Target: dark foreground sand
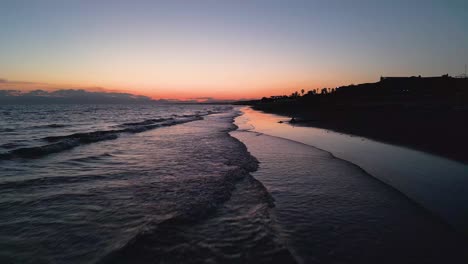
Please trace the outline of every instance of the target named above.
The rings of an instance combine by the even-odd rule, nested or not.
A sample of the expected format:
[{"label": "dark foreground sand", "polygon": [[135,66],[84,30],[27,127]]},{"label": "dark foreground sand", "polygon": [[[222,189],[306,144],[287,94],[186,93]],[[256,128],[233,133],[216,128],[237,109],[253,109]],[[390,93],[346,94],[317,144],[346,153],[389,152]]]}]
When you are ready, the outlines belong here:
[{"label": "dark foreground sand", "polygon": [[259,133],[239,130],[231,134],[247,145],[248,149],[260,162],[260,168],[252,175],[265,186],[275,200],[274,216],[285,244],[300,263],[467,263],[466,248],[466,241],[448,226],[394,189],[377,180],[353,164],[334,157],[326,152],[304,144]]},{"label": "dark foreground sand", "polygon": [[253,109],[297,118],[299,125],[318,127],[369,138],[393,144],[400,145],[428,152],[462,162],[468,163],[468,118],[468,113],[466,109],[423,108],[419,106],[415,108],[408,107],[380,106],[347,107],[346,109],[316,108],[294,104],[255,104]]}]

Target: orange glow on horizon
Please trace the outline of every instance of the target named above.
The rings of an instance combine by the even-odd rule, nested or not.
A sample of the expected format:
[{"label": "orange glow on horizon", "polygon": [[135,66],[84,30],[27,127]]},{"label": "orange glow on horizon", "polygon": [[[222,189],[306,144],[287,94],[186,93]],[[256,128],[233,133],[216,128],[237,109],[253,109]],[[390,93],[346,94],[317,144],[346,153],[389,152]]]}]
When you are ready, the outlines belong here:
[{"label": "orange glow on horizon", "polygon": [[346,85],[351,83],[325,82],[310,80],[271,83],[265,82],[252,85],[232,82],[231,84],[217,85],[216,84],[196,85],[191,86],[185,85],[164,85],[134,84],[130,83],[126,84],[111,84],[107,85],[103,83],[96,85],[88,82],[76,84],[64,83],[58,83],[19,81],[14,81],[4,80],[0,82],[0,89],[11,89],[25,91],[37,90],[39,89],[49,91],[64,89],[81,89],[94,92],[116,92],[147,96],[153,99],[195,100],[202,101],[211,98],[217,100],[257,99],[277,95],[288,95],[294,92],[303,89],[307,91],[317,88],[329,87],[332,88],[341,85]]},{"label": "orange glow on horizon", "polygon": [[42,90],[51,91],[63,89],[81,89],[93,92],[109,92],[130,93],[130,94],[147,96],[155,100],[162,99],[187,100],[202,100],[205,98],[212,98],[218,100],[228,100],[251,99],[261,98],[265,96],[268,97],[274,95],[288,95],[295,91],[299,91],[303,89],[307,91],[312,89],[326,87],[336,87],[324,84],[319,85],[306,82],[301,82],[279,83],[268,85],[248,85],[244,87],[237,87],[233,85],[227,85],[223,87],[205,87],[204,89],[200,87],[172,86],[162,88],[149,85],[146,85],[139,88],[135,85],[96,85],[91,85],[87,83],[83,84],[53,84],[42,82],[6,81],[0,83],[0,89],[11,89],[23,91]]}]

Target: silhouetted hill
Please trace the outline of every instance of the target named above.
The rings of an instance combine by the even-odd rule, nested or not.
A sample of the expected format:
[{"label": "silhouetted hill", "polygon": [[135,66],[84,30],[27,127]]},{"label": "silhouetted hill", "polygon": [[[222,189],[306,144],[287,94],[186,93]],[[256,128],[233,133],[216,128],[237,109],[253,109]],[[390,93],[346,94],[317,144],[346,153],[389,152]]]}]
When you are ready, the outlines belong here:
[{"label": "silhouetted hill", "polygon": [[416,148],[462,161],[468,162],[468,78],[455,78],[445,75],[440,77],[382,77],[379,82],[345,86],[334,88],[327,88],[296,92],[288,96],[274,96],[258,100],[239,102],[237,103],[252,105],[255,109],[294,117],[301,124],[325,128]]}]

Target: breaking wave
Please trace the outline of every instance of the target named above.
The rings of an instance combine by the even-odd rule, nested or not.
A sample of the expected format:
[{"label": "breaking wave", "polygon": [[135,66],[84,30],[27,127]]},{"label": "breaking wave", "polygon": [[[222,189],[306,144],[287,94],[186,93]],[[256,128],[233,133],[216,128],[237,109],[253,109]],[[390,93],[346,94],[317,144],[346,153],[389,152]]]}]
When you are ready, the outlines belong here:
[{"label": "breaking wave", "polygon": [[34,129],[49,128],[62,128],[67,127],[70,125],[62,124],[51,123],[51,124],[40,125],[29,127]]},{"label": "breaking wave", "polygon": [[[4,163],[5,175],[0,182],[2,197],[0,204],[3,231],[1,245],[5,245],[4,255],[14,263],[169,263],[220,263],[247,262],[270,263],[276,260],[285,263],[295,262],[279,237],[271,210],[274,206],[273,199],[263,185],[250,174],[258,168],[258,162],[242,143],[227,133],[236,128],[232,122],[236,113],[230,110],[218,115],[205,116],[219,111],[207,111],[200,106],[169,106],[179,111],[164,112],[152,109],[122,116],[113,112],[106,118],[106,113],[93,115],[91,119],[74,119],[70,125],[73,130],[55,130],[51,133],[27,133],[26,142],[43,142],[44,146],[33,148],[29,145],[21,145],[22,149],[9,149],[8,158],[39,157],[85,144],[92,144],[78,151],[56,156],[52,159],[25,160],[15,159]],[[168,127],[142,137],[129,135],[159,127]],[[72,124],[92,124],[94,128],[88,128],[90,132],[77,131]],[[26,247],[15,247],[18,237],[28,237]],[[120,137],[119,140],[105,144],[105,148],[91,143]],[[173,125],[199,120],[187,124],[181,129]],[[38,254],[36,249],[48,245]],[[77,113],[82,114],[84,109],[79,108]]]},{"label": "breaking wave", "polygon": [[[237,151],[232,154],[230,164],[235,165],[235,169],[230,170],[221,177],[211,177],[203,180],[203,189],[208,191],[193,190],[184,192],[187,196],[193,198],[185,204],[180,204],[177,213],[169,215],[164,219],[150,222],[142,228],[129,240],[116,247],[100,259],[97,263],[193,263],[210,262],[217,263],[237,261],[247,258],[254,259],[259,263],[271,263],[275,261],[282,263],[296,263],[295,259],[278,236],[270,217],[270,211],[274,206],[274,199],[265,187],[249,173],[258,170],[258,160],[248,152],[245,145],[234,139]],[[186,186],[194,183],[180,182]],[[241,257],[242,253],[249,257]],[[234,126],[226,130],[231,131]]]},{"label": "breaking wave", "polygon": [[97,131],[71,134],[69,135],[44,137],[42,140],[50,143],[45,145],[39,146],[19,148],[4,153],[0,153],[0,160],[5,160],[17,158],[39,158],[51,154],[71,149],[78,146],[106,140],[112,140],[118,138],[121,133],[138,133],[161,127],[176,125],[203,119],[202,115],[188,115],[183,117],[175,119],[173,118],[166,118],[150,119],[139,122],[130,123],[126,123],[119,125],[120,129]]}]

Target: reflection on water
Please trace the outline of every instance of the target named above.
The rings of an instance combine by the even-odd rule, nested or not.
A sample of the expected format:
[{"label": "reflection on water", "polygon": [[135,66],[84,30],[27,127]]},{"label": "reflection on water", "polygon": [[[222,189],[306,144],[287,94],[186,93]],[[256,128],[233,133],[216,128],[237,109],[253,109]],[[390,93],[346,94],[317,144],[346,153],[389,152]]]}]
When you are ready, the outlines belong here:
[{"label": "reflection on water", "polygon": [[[0,152],[0,186],[0,263],[133,263],[245,263],[249,261],[271,263],[271,258],[285,263],[293,258],[278,239],[270,218],[271,202],[265,188],[248,173],[257,168],[257,161],[247,153],[245,146],[227,133],[236,127],[232,124],[235,113],[230,106],[176,105],[51,105],[45,106],[0,106]],[[2,119],[6,111],[11,118]],[[6,127],[8,132],[1,132]]]},{"label": "reflection on water", "polygon": [[243,108],[244,115],[238,118],[237,123],[240,130],[249,130],[270,135],[289,139],[325,150],[337,157],[354,163],[384,182],[394,187],[412,199],[443,218],[457,228],[463,231],[468,231],[468,165],[460,163],[440,157],[402,147],[387,144],[359,137],[338,133],[320,128],[293,126],[285,122],[279,123],[281,121],[288,121],[286,117],[264,113],[247,108]]}]

